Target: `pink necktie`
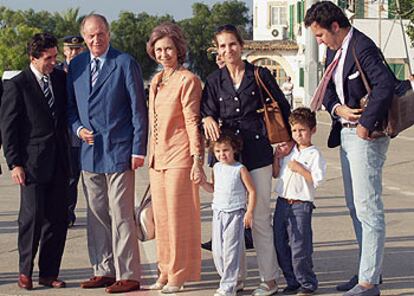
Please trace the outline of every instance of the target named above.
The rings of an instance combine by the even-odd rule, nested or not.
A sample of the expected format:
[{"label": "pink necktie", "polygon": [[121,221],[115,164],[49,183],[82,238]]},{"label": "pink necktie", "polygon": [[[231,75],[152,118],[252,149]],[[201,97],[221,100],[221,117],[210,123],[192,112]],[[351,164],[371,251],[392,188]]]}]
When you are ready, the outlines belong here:
[{"label": "pink necktie", "polygon": [[320,109],[322,105],[323,99],[328,85],[333,73],[335,69],[338,64],[342,51],[342,48],[337,51],[334,59],[330,65],[327,68],[323,75],[322,79],[317,87],[313,96],[311,100],[310,107],[311,111],[316,111]]}]

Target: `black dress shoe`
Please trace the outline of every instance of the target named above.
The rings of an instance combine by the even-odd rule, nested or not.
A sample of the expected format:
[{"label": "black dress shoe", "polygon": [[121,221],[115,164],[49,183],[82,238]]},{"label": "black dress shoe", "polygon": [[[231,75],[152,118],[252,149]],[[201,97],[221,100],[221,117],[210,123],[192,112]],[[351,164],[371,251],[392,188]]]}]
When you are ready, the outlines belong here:
[{"label": "black dress shoe", "polygon": [[212,240],[209,241],[201,244],[201,248],[205,250],[212,251]]}]

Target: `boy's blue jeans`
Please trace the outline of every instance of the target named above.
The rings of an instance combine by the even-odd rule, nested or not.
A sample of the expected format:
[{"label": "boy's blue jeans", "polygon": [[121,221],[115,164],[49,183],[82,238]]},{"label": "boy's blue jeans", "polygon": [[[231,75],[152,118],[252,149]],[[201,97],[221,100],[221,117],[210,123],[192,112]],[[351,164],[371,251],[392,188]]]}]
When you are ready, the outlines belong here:
[{"label": "boy's blue jeans", "polygon": [[289,204],[287,199],[278,197],[273,220],[274,241],[279,265],[283,272],[285,278],[289,287],[296,288],[300,287],[314,291],[317,289],[318,283],[315,273],[313,271],[313,264],[312,260],[313,246],[311,221],[314,205],[310,202],[305,202]]}]

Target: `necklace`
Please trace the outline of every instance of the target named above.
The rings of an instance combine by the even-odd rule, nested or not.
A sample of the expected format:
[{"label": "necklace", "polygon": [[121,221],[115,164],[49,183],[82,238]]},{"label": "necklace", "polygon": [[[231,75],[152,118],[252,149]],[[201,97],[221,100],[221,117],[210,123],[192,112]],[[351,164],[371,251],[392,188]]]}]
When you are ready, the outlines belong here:
[{"label": "necklace", "polygon": [[176,72],[177,68],[176,66],[169,75],[164,76],[165,70],[164,71],[163,76],[162,74],[161,84],[166,85],[168,81],[173,75]]}]

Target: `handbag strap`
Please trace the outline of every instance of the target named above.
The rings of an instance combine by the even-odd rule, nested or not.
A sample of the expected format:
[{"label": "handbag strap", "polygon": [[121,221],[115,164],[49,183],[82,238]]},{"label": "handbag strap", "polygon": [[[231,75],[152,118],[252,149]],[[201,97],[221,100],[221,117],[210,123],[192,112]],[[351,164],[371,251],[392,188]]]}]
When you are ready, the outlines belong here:
[{"label": "handbag strap", "polygon": [[256,81],[259,87],[261,95],[261,97],[263,105],[265,105],[265,100],[264,102],[263,94],[261,90],[263,88],[269,97],[273,102],[277,104],[277,101],[276,101],[271,93],[261,78],[259,72],[259,67],[255,67],[254,73],[255,75]]},{"label": "handbag strap", "polygon": [[363,83],[366,89],[368,94],[372,93],[371,92],[371,87],[370,87],[364,72],[357,57],[355,47],[355,43],[354,46],[352,48],[352,52],[358,71],[360,72]]},{"label": "handbag strap", "polygon": [[258,84],[259,90],[260,98],[263,105],[263,109],[265,105],[265,99],[264,101],[263,93],[260,81],[262,80],[260,80],[259,71],[259,67],[257,67],[255,66],[254,70],[254,74],[256,82],[257,86]]},{"label": "handbag strap", "polygon": [[149,195],[148,195],[150,188],[150,184],[148,184],[142,198],[140,203],[140,207],[142,207],[144,203],[148,198]]}]

